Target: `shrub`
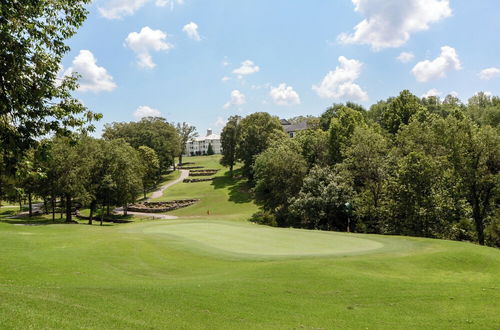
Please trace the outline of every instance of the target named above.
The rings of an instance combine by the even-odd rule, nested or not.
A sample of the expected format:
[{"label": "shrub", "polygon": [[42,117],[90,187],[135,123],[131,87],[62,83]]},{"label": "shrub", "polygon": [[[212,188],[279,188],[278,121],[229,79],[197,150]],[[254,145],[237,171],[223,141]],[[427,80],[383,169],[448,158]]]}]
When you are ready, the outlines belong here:
[{"label": "shrub", "polygon": [[250,221],[259,224],[266,225],[274,227],[278,226],[275,216],[271,213],[266,211],[259,211],[255,213],[254,213],[250,219]]}]

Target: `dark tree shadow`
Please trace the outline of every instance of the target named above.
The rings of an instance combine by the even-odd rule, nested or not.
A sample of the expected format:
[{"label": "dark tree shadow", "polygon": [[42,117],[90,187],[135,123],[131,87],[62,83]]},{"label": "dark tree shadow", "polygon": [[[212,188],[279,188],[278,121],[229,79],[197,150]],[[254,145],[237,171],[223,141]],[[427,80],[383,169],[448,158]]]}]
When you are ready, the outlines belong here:
[{"label": "dark tree shadow", "polygon": [[225,171],[224,176],[216,177],[214,178],[211,184],[213,185],[215,189],[219,189],[228,188],[229,192],[229,201],[237,203],[247,203],[252,201],[252,195],[250,191],[250,187],[246,181],[246,180],[242,178],[241,171],[240,169],[233,171],[233,178],[230,177],[229,171]]}]

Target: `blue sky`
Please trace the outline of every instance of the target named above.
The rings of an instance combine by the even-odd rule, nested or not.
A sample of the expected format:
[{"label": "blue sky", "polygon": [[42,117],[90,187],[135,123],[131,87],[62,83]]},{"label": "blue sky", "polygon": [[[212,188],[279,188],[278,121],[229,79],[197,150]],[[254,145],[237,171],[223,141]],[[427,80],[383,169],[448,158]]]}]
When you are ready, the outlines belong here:
[{"label": "blue sky", "polygon": [[248,0],[95,0],[89,7],[89,17],[77,34],[69,43],[72,49],[63,62],[65,73],[76,71],[82,74],[81,87],[75,94],[91,110],[102,113],[105,117],[97,124],[99,136],[103,124],[115,121],[132,121],[149,114],[164,116],[170,122],[190,122],[203,134],[209,127],[219,132],[228,116],[235,114],[244,115],[258,111],[265,111],[283,118],[299,115],[318,115],[333,103],[351,100],[367,106],[407,88],[420,97],[427,93],[443,96],[455,92],[464,102],[478,90],[500,95],[500,22],[498,18],[500,3],[496,0],[351,0]]}]

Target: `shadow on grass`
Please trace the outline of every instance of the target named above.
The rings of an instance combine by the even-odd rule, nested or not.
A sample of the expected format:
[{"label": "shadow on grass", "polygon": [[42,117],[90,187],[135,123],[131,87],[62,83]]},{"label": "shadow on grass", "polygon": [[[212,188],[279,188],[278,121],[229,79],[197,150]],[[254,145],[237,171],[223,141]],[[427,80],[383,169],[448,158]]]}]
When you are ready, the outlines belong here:
[{"label": "shadow on grass", "polygon": [[240,169],[233,171],[233,177],[231,178],[228,171],[224,173],[224,176],[216,177],[213,180],[211,184],[213,185],[215,189],[220,189],[227,188],[229,192],[229,201],[236,203],[247,203],[252,201],[252,197],[248,183],[242,178]]}]

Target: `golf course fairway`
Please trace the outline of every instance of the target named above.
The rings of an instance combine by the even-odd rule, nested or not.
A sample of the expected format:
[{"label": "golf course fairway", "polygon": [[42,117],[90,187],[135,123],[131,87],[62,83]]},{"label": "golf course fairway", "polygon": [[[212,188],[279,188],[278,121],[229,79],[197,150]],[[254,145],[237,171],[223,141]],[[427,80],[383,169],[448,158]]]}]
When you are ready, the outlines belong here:
[{"label": "golf course fairway", "polygon": [[176,237],[185,242],[187,246],[199,251],[211,252],[216,255],[230,255],[243,257],[291,257],[341,255],[351,255],[380,249],[385,245],[374,240],[341,233],[282,228],[275,228],[250,224],[243,224],[231,222],[191,221],[184,221],[180,220],[162,224],[147,225],[143,230],[145,234],[161,234]]}]

